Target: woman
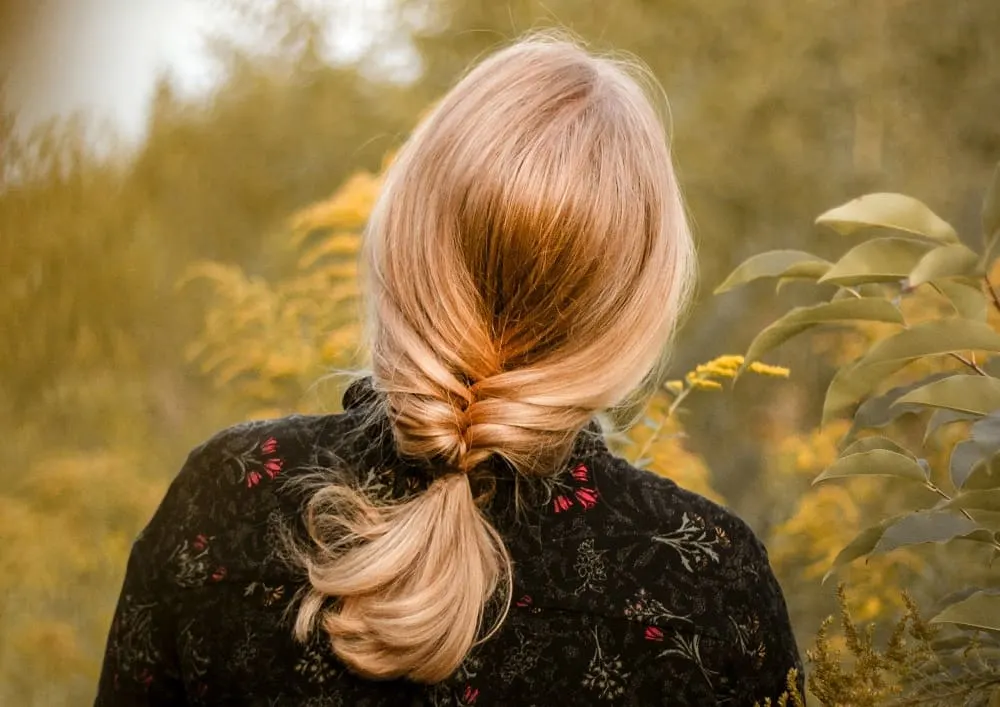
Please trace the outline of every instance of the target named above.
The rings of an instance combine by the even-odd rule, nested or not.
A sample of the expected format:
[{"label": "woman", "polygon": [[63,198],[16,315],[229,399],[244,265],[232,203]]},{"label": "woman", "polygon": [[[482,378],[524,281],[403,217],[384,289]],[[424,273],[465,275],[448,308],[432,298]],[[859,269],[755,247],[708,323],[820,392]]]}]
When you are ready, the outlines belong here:
[{"label": "woman", "polygon": [[341,415],[293,416],[226,429],[192,453],[154,517],[135,543],[107,649],[97,704],[426,705],[653,705],[748,705],[782,694],[789,670],[801,668],[782,595],[761,544],[743,522],[725,510],[657,475],[637,470],[607,451],[595,415],[642,399],[687,297],[694,266],[693,248],[659,115],[635,68],[557,40],[532,38],[492,55],[466,75],[414,132],[393,163],[367,229],[365,255],[371,375],[349,386]]}]

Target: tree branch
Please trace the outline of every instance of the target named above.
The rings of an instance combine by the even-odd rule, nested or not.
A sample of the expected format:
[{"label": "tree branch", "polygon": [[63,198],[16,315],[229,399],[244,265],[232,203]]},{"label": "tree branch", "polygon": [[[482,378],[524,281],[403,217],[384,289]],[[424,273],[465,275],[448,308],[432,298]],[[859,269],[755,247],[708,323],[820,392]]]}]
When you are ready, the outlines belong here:
[{"label": "tree branch", "polygon": [[960,354],[952,352],[950,355],[954,358],[973,370],[979,375],[984,376],[989,376],[974,360],[967,359]]},{"label": "tree branch", "polygon": [[994,287],[989,277],[988,273],[984,275],[984,280],[986,284],[992,298],[993,303],[998,312],[1000,312],[1000,296],[997,291]]}]

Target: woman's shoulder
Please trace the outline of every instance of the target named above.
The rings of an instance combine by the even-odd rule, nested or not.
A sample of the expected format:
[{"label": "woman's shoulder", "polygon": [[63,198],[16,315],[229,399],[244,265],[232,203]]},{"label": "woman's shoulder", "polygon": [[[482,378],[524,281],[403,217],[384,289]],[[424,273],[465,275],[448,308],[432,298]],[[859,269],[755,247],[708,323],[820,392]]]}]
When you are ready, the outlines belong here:
[{"label": "woman's shoulder", "polygon": [[593,536],[592,551],[579,565],[588,573],[606,578],[601,613],[621,602],[623,608],[610,612],[645,627],[645,639],[658,642],[672,636],[715,640],[714,646],[731,665],[741,664],[748,674],[764,669],[775,678],[775,695],[780,694],[788,669],[800,666],[783,594],[771,566],[766,548],[748,524],[732,510],[684,488],[664,476],[637,468],[607,452],[589,461],[593,471],[590,480],[598,499],[587,524]]},{"label": "woman's shoulder", "polygon": [[728,630],[731,621],[750,616],[761,618],[767,613],[778,614],[784,610],[783,597],[773,573],[765,546],[747,523],[733,511],[698,494],[685,489],[664,476],[635,468],[620,458],[607,454],[592,462],[595,467],[592,482],[598,498],[593,510],[603,509],[589,520],[597,547],[605,547],[621,574],[622,590],[645,596],[658,596],[668,605],[685,608],[680,614],[710,623],[712,618],[726,617],[717,628]]},{"label": "woman's shoulder", "polygon": [[617,456],[607,453],[590,462],[596,467],[595,481],[606,505],[613,509],[622,524],[628,526],[631,533],[640,537],[662,537],[666,534],[681,532],[690,537],[695,527],[703,530],[704,539],[711,539],[723,549],[767,556],[763,546],[748,524],[732,510],[678,484],[669,478],[669,469],[663,474],[639,469]]},{"label": "woman's shoulder", "polygon": [[239,423],[216,432],[191,450],[150,520],[136,540],[135,555],[154,566],[168,583],[188,589],[231,578],[234,574],[259,572],[262,565],[280,555],[281,536],[295,520],[303,499],[292,481],[298,476],[329,464],[326,439],[342,436],[351,423],[347,414],[329,415],[292,415],[280,418]]}]

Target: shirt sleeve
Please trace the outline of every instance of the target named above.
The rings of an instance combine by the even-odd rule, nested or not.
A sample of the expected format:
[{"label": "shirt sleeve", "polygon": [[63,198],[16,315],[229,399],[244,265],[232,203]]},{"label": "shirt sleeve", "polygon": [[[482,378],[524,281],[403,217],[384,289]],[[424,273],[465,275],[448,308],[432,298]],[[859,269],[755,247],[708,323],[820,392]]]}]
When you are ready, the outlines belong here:
[{"label": "shirt sleeve", "polygon": [[769,697],[773,705],[788,691],[789,671],[796,670],[795,684],[804,703],[805,697],[805,685],[803,666],[782,591],[770,564],[765,547],[749,528],[744,527],[746,535],[742,576],[744,580],[734,594],[735,605],[727,627],[730,651],[729,662],[733,673],[741,676],[738,689],[740,693],[734,703],[748,705],[763,704]]},{"label": "shirt sleeve", "polygon": [[173,644],[168,601],[156,588],[156,578],[143,557],[144,548],[141,540],[134,545],[128,564],[126,575],[109,633],[95,704],[100,707],[116,705],[185,705],[184,692]]},{"label": "shirt sleeve", "polygon": [[[163,568],[168,558],[163,556],[166,543],[162,530],[175,524],[174,513],[182,490],[180,480],[175,480],[149,523],[134,542],[129,557],[123,584],[109,632],[94,707],[122,706],[187,705],[176,646],[175,605],[177,597],[176,588],[165,581]],[[184,470],[192,464],[189,456]]]}]

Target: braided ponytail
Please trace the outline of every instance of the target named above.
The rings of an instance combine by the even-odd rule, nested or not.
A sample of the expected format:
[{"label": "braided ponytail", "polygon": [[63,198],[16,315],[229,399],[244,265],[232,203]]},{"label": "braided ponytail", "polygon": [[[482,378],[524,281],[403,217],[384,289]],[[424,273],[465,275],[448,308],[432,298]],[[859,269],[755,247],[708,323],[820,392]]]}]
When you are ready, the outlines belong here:
[{"label": "braided ponytail", "polygon": [[[339,658],[363,676],[435,683],[453,674],[477,639],[501,627],[512,593],[512,564],[502,538],[479,509],[470,480],[492,456],[503,458],[521,475],[544,476],[559,472],[576,436],[596,412],[619,404],[646,379],[670,337],[689,288],[693,250],[660,119],[641,83],[648,81],[630,65],[592,55],[565,41],[533,38],[496,53],[470,72],[419,126],[392,166],[368,227],[365,251],[373,377],[401,457],[429,460],[446,469],[426,490],[399,502],[381,503],[348,486],[332,484],[314,494],[306,518],[316,548],[304,558],[311,585],[296,619],[295,634],[303,640],[318,622]],[[486,606],[498,595],[504,608],[494,626],[483,627]]]}]

